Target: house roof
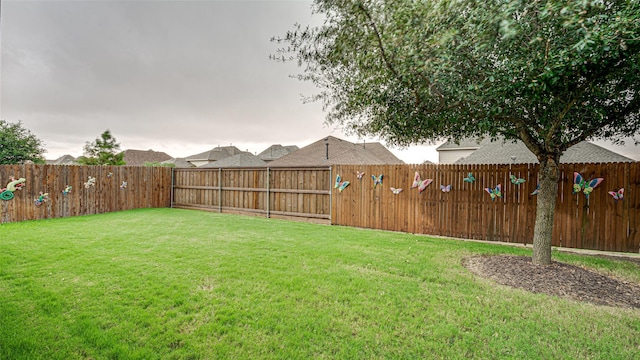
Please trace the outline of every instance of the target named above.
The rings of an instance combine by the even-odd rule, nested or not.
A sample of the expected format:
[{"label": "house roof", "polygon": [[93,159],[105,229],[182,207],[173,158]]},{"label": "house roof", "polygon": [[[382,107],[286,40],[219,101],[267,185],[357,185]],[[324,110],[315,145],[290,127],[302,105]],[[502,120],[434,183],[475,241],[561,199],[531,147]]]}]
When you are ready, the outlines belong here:
[{"label": "house roof", "polygon": [[490,142],[490,139],[486,138],[481,140],[476,138],[464,138],[459,141],[459,143],[449,140],[445,142],[436,148],[437,151],[460,150],[472,150],[477,149],[486,144]]},{"label": "house roof", "polygon": [[243,152],[232,156],[200,166],[199,168],[217,168],[240,167],[247,167],[266,166],[267,163],[258,157],[248,152]]},{"label": "house roof", "polygon": [[208,151],[190,156],[184,159],[187,161],[215,161],[220,160],[227,157],[243,152],[234,146],[228,146],[222,147],[218,146]]},{"label": "house roof", "polygon": [[327,166],[337,164],[399,164],[403,162],[392,154],[383,152],[377,145],[368,146],[371,144],[364,146],[357,144],[331,136],[329,136],[297,150],[269,163],[269,166]]},{"label": "house roof", "polygon": [[68,154],[66,154],[54,160],[47,160],[46,162],[47,164],[56,165],[73,165],[77,164],[76,159],[72,156]]},{"label": "house roof", "polygon": [[137,166],[143,166],[147,162],[162,162],[168,160],[172,158],[171,156],[163,152],[158,152],[151,150],[139,150],[129,149],[124,151],[124,160],[126,165]]},{"label": "house roof", "polygon": [[[498,140],[494,142],[483,140],[480,147],[475,151],[466,157],[462,158],[455,162],[457,164],[496,164],[519,163],[539,163],[534,154],[527,148],[521,140],[515,142]],[[566,150],[560,159],[560,163],[579,163],[602,162],[633,162],[635,161],[622,155],[589,142],[583,141]]]},{"label": "house roof", "polygon": [[167,163],[172,163],[177,168],[192,168],[196,166],[184,159],[186,158],[174,158],[162,162],[160,162],[164,164]]},{"label": "house roof", "polygon": [[361,143],[355,144],[363,147],[367,151],[372,153],[386,164],[391,164],[404,163],[396,157],[392,152],[379,142],[372,142],[370,143]]},{"label": "house roof", "polygon": [[279,144],[274,144],[257,155],[261,159],[264,161],[272,161],[299,149],[299,147],[295,145],[283,146]]}]

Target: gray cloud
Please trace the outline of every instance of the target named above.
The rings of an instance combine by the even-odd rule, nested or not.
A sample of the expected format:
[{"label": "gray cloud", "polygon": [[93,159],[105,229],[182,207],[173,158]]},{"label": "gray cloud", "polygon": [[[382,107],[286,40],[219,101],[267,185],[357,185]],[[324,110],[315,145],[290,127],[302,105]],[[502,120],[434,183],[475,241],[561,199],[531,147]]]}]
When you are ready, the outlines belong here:
[{"label": "gray cloud", "polygon": [[[301,104],[301,94],[310,95],[315,90],[312,86],[290,78],[290,74],[300,72],[296,65],[276,63],[267,58],[278,47],[268,40],[275,35],[282,35],[296,23],[320,23],[311,15],[310,1],[8,1],[1,2],[1,57],[0,118],[13,122],[19,120],[46,143],[49,159],[66,154],[81,155],[84,143],[95,139],[106,129],[110,129],[123,148],[162,150],[174,156],[186,156],[231,143],[243,149],[259,152],[273,143],[303,146],[329,134],[355,141],[333,128],[324,126],[324,116],[320,104]],[[437,156],[432,146],[392,151],[407,162],[437,161]]]},{"label": "gray cloud", "polygon": [[161,149],[165,145],[177,150],[181,143],[187,152],[195,145],[205,148],[228,143],[268,144],[273,143],[303,143],[316,139],[334,130],[323,127],[324,116],[319,104],[302,105],[300,93],[311,94],[315,89],[288,77],[298,68],[270,61],[268,57],[276,48],[269,40],[274,35],[284,34],[295,22],[312,22],[309,2],[285,1],[180,1],[157,2],[137,1],[33,1],[25,2],[11,1],[2,3],[2,118],[11,121],[20,120],[46,142],[51,154],[53,147],[78,154],[84,142],[93,140],[108,127],[124,147]]}]

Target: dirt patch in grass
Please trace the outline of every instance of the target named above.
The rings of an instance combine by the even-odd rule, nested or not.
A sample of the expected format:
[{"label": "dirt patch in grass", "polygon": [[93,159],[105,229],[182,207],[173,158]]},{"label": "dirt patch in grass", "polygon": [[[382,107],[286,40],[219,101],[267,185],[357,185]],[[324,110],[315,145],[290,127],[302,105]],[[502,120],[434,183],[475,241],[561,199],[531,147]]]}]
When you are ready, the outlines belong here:
[{"label": "dirt patch in grass", "polygon": [[558,296],[580,301],[615,307],[640,308],[640,285],[615,279],[577,266],[556,262],[546,266],[533,264],[530,257],[496,255],[498,256],[477,256],[464,258],[461,264],[478,276],[491,279],[500,284],[522,289],[532,292]]}]

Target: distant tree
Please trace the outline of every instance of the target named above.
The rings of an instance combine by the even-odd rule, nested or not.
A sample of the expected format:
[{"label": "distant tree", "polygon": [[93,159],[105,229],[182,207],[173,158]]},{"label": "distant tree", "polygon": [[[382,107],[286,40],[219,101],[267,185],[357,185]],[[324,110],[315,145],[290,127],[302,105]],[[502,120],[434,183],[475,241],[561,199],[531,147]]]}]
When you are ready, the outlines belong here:
[{"label": "distant tree", "polygon": [[305,70],[297,78],[314,83],[321,91],[310,99],[321,101],[328,113],[326,122],[339,124],[357,134],[380,136],[392,144],[407,145],[443,139],[459,140],[465,137],[485,137],[521,140],[537,157],[540,163],[536,218],[532,260],[538,264],[549,264],[551,260],[551,242],[559,176],[559,159],[565,150],[583,140],[608,139],[620,143],[624,137],[640,134],[640,1],[590,0],[577,1],[471,0],[388,1],[376,0],[315,0],[314,11],[324,16],[324,24],[317,27],[298,26],[283,37],[273,40],[285,44],[274,57],[281,61],[297,61]]},{"label": "distant tree", "polygon": [[84,147],[84,156],[79,157],[76,161],[83,165],[125,165],[124,156],[124,152],[120,151],[120,144],[116,142],[116,140],[111,134],[110,130],[106,130],[101,136],[91,143],[87,142]]},{"label": "distant tree", "polygon": [[21,122],[14,123],[10,123],[4,120],[0,120],[0,164],[20,164],[29,161],[36,163],[44,163],[44,150],[42,141],[27,129],[23,127]]}]

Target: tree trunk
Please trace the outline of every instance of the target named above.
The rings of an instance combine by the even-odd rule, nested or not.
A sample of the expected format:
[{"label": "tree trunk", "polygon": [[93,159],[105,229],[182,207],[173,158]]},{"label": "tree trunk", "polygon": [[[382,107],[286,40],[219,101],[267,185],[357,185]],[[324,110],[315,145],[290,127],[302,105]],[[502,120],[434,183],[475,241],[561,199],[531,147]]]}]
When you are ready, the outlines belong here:
[{"label": "tree trunk", "polygon": [[551,248],[555,208],[558,191],[559,170],[558,163],[558,157],[548,156],[540,157],[540,168],[538,176],[538,180],[540,187],[537,197],[536,219],[534,228],[533,247],[532,261],[534,264],[547,265],[551,263]]}]

